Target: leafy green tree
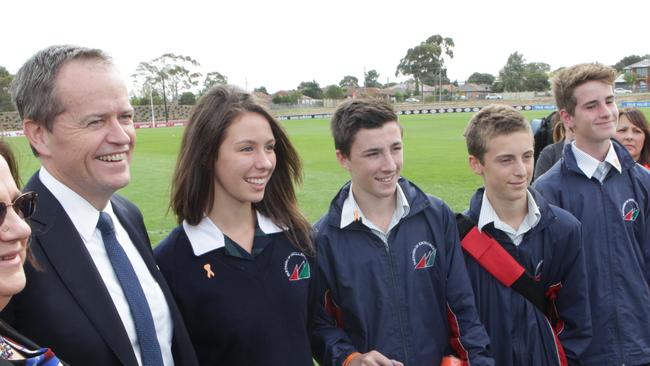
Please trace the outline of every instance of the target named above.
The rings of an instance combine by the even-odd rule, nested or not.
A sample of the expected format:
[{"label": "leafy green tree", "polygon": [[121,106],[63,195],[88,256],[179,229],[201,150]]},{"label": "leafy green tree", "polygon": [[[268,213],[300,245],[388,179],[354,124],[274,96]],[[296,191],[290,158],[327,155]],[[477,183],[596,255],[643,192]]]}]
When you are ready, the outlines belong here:
[{"label": "leafy green tree", "polygon": [[254,92],[261,93],[268,95],[269,94],[266,88],[267,87],[262,86],[257,88],[256,89],[255,87]]},{"label": "leafy green tree", "polygon": [[9,92],[9,88],[11,83],[14,77],[9,73],[7,69],[0,65],[0,112],[7,111],[11,111],[15,110],[12,102],[11,101],[11,97]]},{"label": "leafy green tree", "polygon": [[201,73],[196,71],[200,65],[197,61],[188,56],[178,55],[171,53],[167,53],[148,62],[140,62],[136,69],[136,73],[131,76],[142,85],[148,84],[161,93],[166,101],[168,90],[171,97],[171,102],[177,102],[183,91],[188,91],[198,85]]},{"label": "leafy green tree", "polygon": [[481,73],[475,72],[467,79],[467,83],[492,85],[495,81],[495,77],[492,75],[488,73]]},{"label": "leafy green tree", "polygon": [[318,83],[314,80],[309,82],[301,82],[298,87],[297,90],[304,95],[310,97],[314,99],[322,99],[323,93]]},{"label": "leafy green tree", "polygon": [[550,65],[543,63],[533,62],[525,64],[524,85],[524,91],[544,91],[549,90],[550,86],[549,77],[550,69]]},{"label": "leafy green tree", "polygon": [[613,66],[619,73],[624,71],[624,67],[628,66],[635,63],[639,62],[645,59],[650,59],[650,54],[646,54],[645,56],[634,55],[630,55],[623,58]]},{"label": "leafy green tree", "polygon": [[301,95],[301,93],[297,91],[293,91],[288,94],[284,95],[278,95],[278,92],[272,99],[272,103],[277,104],[296,104]]},{"label": "leafy green tree", "polygon": [[501,70],[499,74],[500,79],[503,84],[504,91],[511,92],[518,92],[524,90],[525,62],[523,55],[516,52],[509,56],[506,65]]},{"label": "leafy green tree", "polygon": [[341,87],[358,87],[359,85],[359,81],[357,77],[349,75],[347,75],[343,77],[343,78],[339,83],[340,88]]},{"label": "leafy green tree", "polygon": [[444,68],[444,55],[453,58],[453,48],[455,45],[452,38],[445,38],[439,35],[433,35],[425,41],[414,47],[409,49],[406,54],[400,61],[396,70],[395,76],[401,75],[410,75],[421,84],[435,85],[441,78],[446,83],[449,81],[446,75],[446,71]]},{"label": "leafy green tree", "polygon": [[203,84],[203,89],[202,94],[206,92],[211,88],[216,85],[221,84],[227,84],[228,80],[226,76],[216,71],[214,71],[206,74]]},{"label": "leafy green tree", "polygon": [[141,92],[139,97],[138,95],[133,95],[130,100],[131,105],[136,106],[153,104],[154,105],[162,105],[163,103],[162,97],[154,89],[152,95],[150,95],[148,90]]},{"label": "leafy green tree", "polygon": [[324,93],[324,97],[328,99],[343,99],[345,96],[345,89],[337,85],[330,85],[328,86],[327,86]]},{"label": "leafy green tree", "polygon": [[189,92],[185,92],[180,96],[179,100],[179,104],[182,105],[194,105],[196,102],[196,97],[194,93],[187,91]]},{"label": "leafy green tree", "polygon": [[637,75],[632,73],[626,72],[623,77],[626,83],[626,84],[631,86],[633,91],[636,89]]},{"label": "leafy green tree", "polygon": [[380,74],[374,69],[373,69],[366,72],[364,74],[364,86],[367,87],[381,88],[383,86],[378,81]]}]

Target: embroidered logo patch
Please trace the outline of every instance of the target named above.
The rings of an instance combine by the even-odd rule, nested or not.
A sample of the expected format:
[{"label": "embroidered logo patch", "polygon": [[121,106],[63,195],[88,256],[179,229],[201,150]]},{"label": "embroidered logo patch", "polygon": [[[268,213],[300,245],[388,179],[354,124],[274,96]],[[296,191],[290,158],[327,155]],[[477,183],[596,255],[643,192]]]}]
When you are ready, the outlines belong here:
[{"label": "embroidered logo patch", "polygon": [[639,206],[637,202],[633,199],[632,198],[625,201],[622,207],[622,211],[623,219],[626,221],[635,221],[638,216],[639,212]]},{"label": "embroidered logo patch", "polygon": [[426,241],[420,241],[414,248],[412,252],[412,257],[414,268],[416,270],[428,268],[433,267],[435,260],[437,251],[435,247],[430,243]]},{"label": "embroidered logo patch", "polygon": [[305,255],[299,252],[291,252],[285,261],[284,268],[286,274],[290,281],[295,281],[302,280],[310,278],[310,266]]}]

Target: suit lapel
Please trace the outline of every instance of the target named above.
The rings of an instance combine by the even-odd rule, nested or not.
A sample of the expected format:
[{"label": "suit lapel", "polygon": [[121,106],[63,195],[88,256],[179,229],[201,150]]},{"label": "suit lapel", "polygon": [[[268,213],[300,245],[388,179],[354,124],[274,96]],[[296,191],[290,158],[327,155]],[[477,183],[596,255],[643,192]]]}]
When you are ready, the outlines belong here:
[{"label": "suit lapel", "polygon": [[123,365],[137,365],[137,361],[122,322],[105,285],[90,256],[79,234],[65,211],[53,195],[41,182],[37,172],[27,185],[25,190],[32,190],[38,193],[38,207],[32,219],[34,245],[39,245],[54,269],[89,320],[96,328],[98,332]]},{"label": "suit lapel", "polygon": [[195,360],[195,356],[182,317],[171,292],[167,284],[154,259],[150,241],[140,217],[133,214],[123,202],[121,198],[115,196],[111,201],[113,207],[113,211],[124,228],[142,257],[149,271],[160,287],[166,300],[170,313],[173,324],[172,352],[176,365],[191,364],[195,364],[189,360]]}]

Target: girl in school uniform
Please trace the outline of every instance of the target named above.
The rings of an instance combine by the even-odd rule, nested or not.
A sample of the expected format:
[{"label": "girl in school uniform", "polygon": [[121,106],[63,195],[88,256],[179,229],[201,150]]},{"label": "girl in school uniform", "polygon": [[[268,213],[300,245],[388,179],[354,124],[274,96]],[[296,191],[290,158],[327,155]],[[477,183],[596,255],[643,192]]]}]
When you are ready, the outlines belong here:
[{"label": "girl in school uniform", "polygon": [[210,90],[196,105],[185,131],[172,183],[171,208],[178,218],[179,225],[155,249],[156,260],[170,287],[183,316],[201,365],[313,365],[308,334],[309,287],[312,280],[312,253],[311,226],[298,209],[294,185],[301,183],[301,166],[299,158],[282,126],[249,94],[230,86],[219,85]]}]

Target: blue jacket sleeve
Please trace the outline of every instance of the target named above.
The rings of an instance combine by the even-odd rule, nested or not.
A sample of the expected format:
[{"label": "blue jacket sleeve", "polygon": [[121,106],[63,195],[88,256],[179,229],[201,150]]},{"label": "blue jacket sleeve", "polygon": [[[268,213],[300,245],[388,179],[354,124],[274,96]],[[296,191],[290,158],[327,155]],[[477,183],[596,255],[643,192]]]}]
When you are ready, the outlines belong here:
[{"label": "blue jacket sleeve", "polygon": [[559,316],[564,326],[558,335],[565,352],[570,365],[581,365],[579,358],[591,343],[592,332],[591,315],[588,293],[588,284],[581,232],[581,226],[576,220],[573,229],[562,243],[565,250],[561,252],[564,258],[562,268],[563,272],[561,286],[555,304]]},{"label": "blue jacket sleeve", "polygon": [[329,280],[330,276],[327,257],[320,244],[327,240],[325,237],[319,236],[316,240],[317,251],[316,262],[316,277],[312,283],[312,287],[310,296],[311,300],[311,312],[310,327],[311,345],[314,358],[318,361],[321,366],[340,366],[350,354],[357,352],[351,340],[337,322],[336,317],[336,301],[331,295]]},{"label": "blue jacket sleeve", "polygon": [[452,348],[461,359],[469,361],[472,366],[494,365],[494,360],[490,358],[488,350],[489,340],[487,333],[481,323],[476,309],[474,296],[464,262],[461,250],[457,227],[453,214],[449,208],[445,206],[446,211],[445,216],[445,232],[448,239],[447,244],[448,259],[447,268],[447,293],[448,317],[450,328],[450,344]]}]

